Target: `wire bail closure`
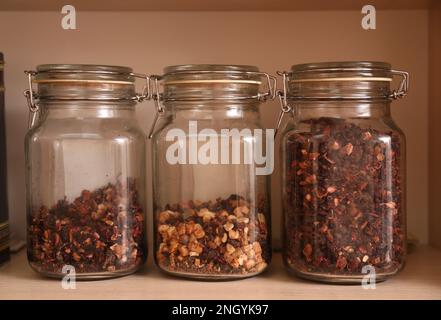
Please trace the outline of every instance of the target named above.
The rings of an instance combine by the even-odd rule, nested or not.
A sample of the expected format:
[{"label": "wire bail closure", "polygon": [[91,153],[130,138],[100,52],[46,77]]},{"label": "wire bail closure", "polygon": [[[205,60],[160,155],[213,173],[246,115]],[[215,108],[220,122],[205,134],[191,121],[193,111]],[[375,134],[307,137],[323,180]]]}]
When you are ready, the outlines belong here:
[{"label": "wire bail closure", "polygon": [[277,120],[276,127],[274,135],[274,137],[276,137],[281,125],[283,118],[285,114],[291,112],[293,108],[290,106],[287,100],[287,85],[289,77],[288,73],[284,71],[283,72],[277,71],[277,74],[282,77],[283,90],[277,90],[277,94],[281,108]]},{"label": "wire bail closure", "polygon": [[[248,96],[229,98],[231,97],[219,97],[201,98],[197,100],[232,100],[230,99],[240,100],[255,99],[263,102],[269,100],[274,100],[276,96],[277,79],[276,77],[264,72],[244,71],[236,71],[206,70],[194,71],[179,71],[168,73],[167,75],[184,73],[187,74],[241,74],[258,75],[266,79],[267,92],[258,92],[256,96]],[[162,94],[159,89],[159,81],[163,79],[165,76],[153,75],[149,77],[153,83],[152,85],[153,89],[152,98],[155,101],[156,113],[148,136],[150,140],[152,138],[160,116],[165,112],[165,108],[163,104],[164,99]],[[231,81],[225,80],[225,83],[231,82],[233,83],[236,81],[232,79]],[[189,80],[184,83],[191,83],[193,80]],[[206,80],[205,83],[210,83],[210,80]],[[214,80],[211,82],[216,82],[220,80]],[[167,82],[163,83],[167,85]],[[196,80],[195,82],[200,82]]]},{"label": "wire bail closure", "polygon": [[35,124],[38,117],[39,106],[36,104],[35,100],[38,99],[36,94],[33,90],[32,85],[32,81],[33,77],[38,73],[35,71],[31,71],[27,70],[23,72],[27,75],[28,85],[28,89],[24,90],[24,95],[26,98],[29,110],[28,127],[29,129],[33,127]]},{"label": "wire bail closure", "polygon": [[146,100],[150,100],[152,96],[151,90],[150,77],[150,76],[146,74],[132,73],[131,74],[132,76],[136,78],[144,79],[145,81],[141,94],[136,94],[134,98],[137,102],[142,102]]},{"label": "wire bail closure", "polygon": [[156,111],[154,119],[151,127],[149,131],[148,138],[151,139],[154,133],[154,131],[160,116],[166,111],[162,102],[162,94],[160,93],[159,86],[159,81],[161,77],[157,75],[152,75],[150,78],[153,83],[153,88],[154,94],[153,92],[151,96],[155,103],[156,109]]},{"label": "wire bail closure", "polygon": [[402,79],[399,86],[398,90],[393,90],[389,97],[390,98],[395,100],[401,98],[405,97],[407,95],[409,87],[409,73],[404,71],[396,70],[391,70],[392,75],[397,75],[401,77]]},{"label": "wire bail closure", "polygon": [[[40,109],[38,102],[39,98],[37,93],[33,88],[33,78],[39,73],[36,71],[27,70],[23,72],[27,75],[28,87],[23,93],[26,99],[29,110],[29,114],[28,127],[29,129],[33,127],[37,121]],[[136,93],[133,97],[129,98],[129,100],[136,101],[140,103],[147,100],[150,100],[152,97],[151,83],[150,76],[146,74],[134,73],[132,72],[128,74],[135,78],[144,79],[145,81],[144,85],[140,94]],[[81,100],[92,101],[101,100],[99,99],[85,98]],[[71,82],[81,82],[81,79],[76,79]],[[88,80],[88,82],[93,82],[93,80]]]}]

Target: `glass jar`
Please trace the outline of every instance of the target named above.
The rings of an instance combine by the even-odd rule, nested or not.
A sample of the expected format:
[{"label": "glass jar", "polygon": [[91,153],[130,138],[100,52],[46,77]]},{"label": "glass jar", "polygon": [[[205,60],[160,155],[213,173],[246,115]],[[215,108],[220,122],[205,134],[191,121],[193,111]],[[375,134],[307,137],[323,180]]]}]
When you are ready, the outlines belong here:
[{"label": "glass jar", "polygon": [[[144,263],[147,256],[145,218],[145,137],[136,120],[135,108],[136,102],[148,98],[149,93],[135,94],[135,77],[148,77],[135,74],[127,67],[91,65],[39,65],[36,72],[28,72],[30,89],[25,92],[31,112],[30,128],[25,138],[27,186],[27,212],[28,222],[27,241],[28,261],[33,269],[44,276],[60,277],[75,270],[76,279],[109,278],[133,273]],[[37,94],[32,91],[32,83],[38,84]]]},{"label": "glass jar", "polygon": [[[295,65],[289,74],[283,73],[285,92],[281,100],[284,113],[292,115],[282,136],[282,159],[284,230],[284,261],[288,269],[303,278],[327,282],[360,283],[366,275],[375,276],[377,283],[397,273],[403,267],[406,254],[406,165],[405,136],[392,119],[390,111],[391,100],[405,96],[408,88],[408,73],[391,70],[390,64],[379,62],[338,62]],[[402,76],[400,88],[391,92],[390,84],[394,75]]]},{"label": "glass jar", "polygon": [[[216,280],[249,277],[263,272],[268,266],[271,256],[270,239],[270,202],[268,181],[272,168],[272,148],[267,146],[273,141],[273,129],[269,135],[261,126],[258,107],[262,101],[274,98],[276,79],[251,66],[219,65],[179,65],[165,68],[165,74],[157,79],[162,81],[164,92],[152,94],[157,103],[159,118],[152,140],[154,169],[154,202],[155,254],[156,264],[165,272],[178,276]],[[254,154],[261,154],[262,148],[266,149],[267,160],[264,167]],[[266,92],[260,93],[262,78],[266,80]]]},{"label": "glass jar", "polygon": [[9,234],[8,211],[7,177],[6,160],[6,132],[4,91],[5,89],[3,79],[3,71],[4,67],[3,54],[0,52],[0,264],[1,264],[9,260]]}]

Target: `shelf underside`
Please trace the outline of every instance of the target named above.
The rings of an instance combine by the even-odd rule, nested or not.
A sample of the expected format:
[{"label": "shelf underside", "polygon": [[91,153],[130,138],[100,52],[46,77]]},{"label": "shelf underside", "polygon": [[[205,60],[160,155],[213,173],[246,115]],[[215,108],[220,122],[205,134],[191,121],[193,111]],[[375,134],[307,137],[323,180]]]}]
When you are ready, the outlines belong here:
[{"label": "shelf underside", "polygon": [[127,0],[123,1],[117,0],[98,1],[82,0],[74,0],[67,2],[56,0],[2,0],[0,3],[0,10],[23,11],[61,11],[62,6],[66,4],[70,4],[75,6],[77,10],[88,11],[280,11],[325,10],[360,10],[364,5],[369,4],[374,5],[376,9],[393,10],[428,9],[431,5],[433,0],[372,0],[367,2],[364,0],[341,0],[337,1],[321,0],[274,0],[270,1],[264,0],[248,0],[244,1],[230,0],[215,1],[199,0],[163,0],[159,1],[153,0]]}]

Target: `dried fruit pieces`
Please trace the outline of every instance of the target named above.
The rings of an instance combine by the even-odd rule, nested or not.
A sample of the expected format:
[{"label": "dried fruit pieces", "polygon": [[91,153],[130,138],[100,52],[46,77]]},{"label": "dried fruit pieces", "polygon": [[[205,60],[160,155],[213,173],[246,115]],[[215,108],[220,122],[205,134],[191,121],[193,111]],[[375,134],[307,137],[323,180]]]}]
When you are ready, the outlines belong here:
[{"label": "dried fruit pieces", "polygon": [[156,261],[159,266],[166,271],[181,274],[212,275],[251,275],[259,273],[267,267],[270,259],[270,252],[268,228],[266,216],[261,212],[265,212],[262,205],[253,210],[247,201],[236,195],[231,195],[228,199],[205,202],[195,201],[166,206],[165,210],[159,211],[156,217]]},{"label": "dried fruit pieces", "polygon": [[70,265],[74,267],[77,275],[82,273],[127,272],[133,271],[145,261],[146,255],[145,222],[143,210],[138,198],[138,193],[134,179],[128,179],[127,183],[109,184],[93,191],[85,190],[74,201],[60,200],[50,208],[42,206],[35,211],[29,219],[28,236],[28,258],[30,263],[37,271],[51,275],[61,274],[63,266]]},{"label": "dried fruit pieces", "polygon": [[320,118],[303,122],[310,127],[310,132],[294,132],[288,135],[286,142],[286,169],[284,181],[285,241],[285,259],[288,265],[301,274],[316,274],[362,276],[362,269],[366,264],[375,267],[377,274],[396,272],[403,264],[405,253],[405,228],[403,202],[403,166],[401,150],[402,141],[398,133],[362,127],[351,121],[329,118]]}]

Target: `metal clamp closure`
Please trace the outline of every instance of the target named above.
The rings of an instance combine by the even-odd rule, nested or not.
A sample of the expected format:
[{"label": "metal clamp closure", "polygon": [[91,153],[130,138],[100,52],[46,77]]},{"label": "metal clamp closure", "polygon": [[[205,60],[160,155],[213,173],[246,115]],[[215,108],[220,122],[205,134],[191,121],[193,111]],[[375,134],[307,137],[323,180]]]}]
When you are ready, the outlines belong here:
[{"label": "metal clamp closure", "polygon": [[397,75],[401,77],[402,78],[398,90],[393,90],[391,94],[389,94],[389,98],[396,100],[397,99],[402,98],[406,96],[409,88],[409,73],[404,71],[395,70],[391,70],[392,75]]},{"label": "metal clamp closure", "polygon": [[282,77],[283,90],[277,90],[277,94],[281,108],[278,117],[274,136],[276,137],[281,125],[283,118],[283,116],[287,113],[291,112],[293,109],[291,105],[289,105],[287,98],[287,85],[289,80],[289,76],[287,72],[283,71],[284,72],[277,71],[277,74]]},{"label": "metal clamp closure", "polygon": [[162,102],[162,94],[160,93],[159,86],[159,81],[161,77],[157,75],[152,75],[150,78],[153,83],[152,88],[153,86],[153,92],[151,96],[155,103],[156,109],[156,111],[154,119],[148,135],[149,139],[151,139],[154,133],[154,131],[160,116],[166,111]]},{"label": "metal clamp closure", "polygon": [[28,83],[28,89],[24,90],[24,95],[26,98],[29,109],[29,113],[28,128],[29,128],[33,127],[37,119],[38,115],[39,107],[34,100],[38,99],[37,96],[32,87],[32,80],[36,73],[35,71],[31,71],[27,70],[23,72],[27,75]]},{"label": "metal clamp closure", "polygon": [[136,78],[144,79],[145,81],[141,94],[136,94],[133,100],[135,100],[138,102],[142,102],[146,100],[150,100],[152,96],[151,89],[150,78],[147,74],[131,73],[132,76]]}]

